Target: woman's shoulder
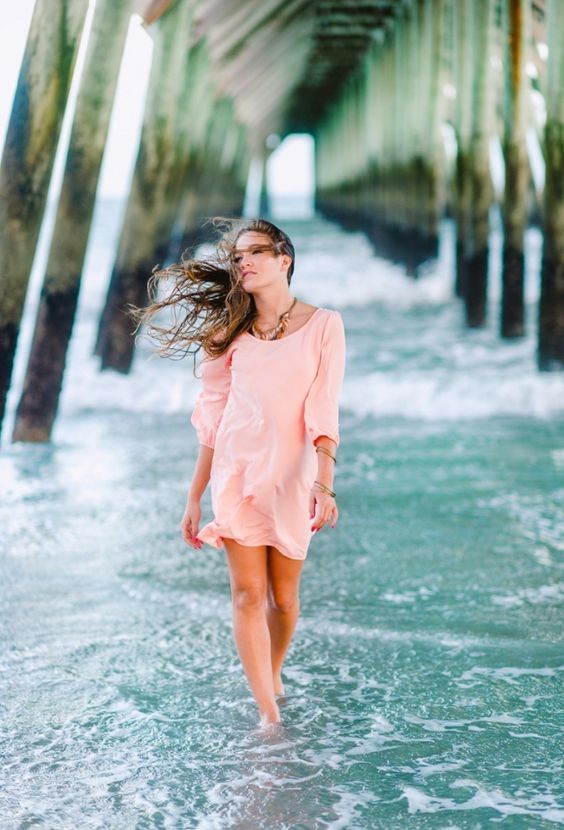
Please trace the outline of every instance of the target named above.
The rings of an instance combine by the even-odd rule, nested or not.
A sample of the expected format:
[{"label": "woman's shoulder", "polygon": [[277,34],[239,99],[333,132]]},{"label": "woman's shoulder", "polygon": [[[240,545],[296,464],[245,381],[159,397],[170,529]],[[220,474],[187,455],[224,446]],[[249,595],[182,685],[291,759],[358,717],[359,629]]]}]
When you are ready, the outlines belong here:
[{"label": "woman's shoulder", "polygon": [[321,307],[317,315],[320,319],[319,326],[319,330],[321,334],[322,343],[335,342],[339,341],[344,342],[346,336],[345,331],[344,323],[340,310]]},{"label": "woman's shoulder", "polygon": [[301,324],[305,330],[305,327],[316,332],[318,336],[321,335],[325,336],[325,332],[335,326],[342,322],[340,313],[338,311],[322,306],[306,305],[304,311],[304,315],[306,322]]},{"label": "woman's shoulder", "polygon": [[338,310],[325,307],[321,306],[317,306],[306,304],[303,310],[308,312],[310,317],[316,315],[321,318],[325,320],[331,318],[341,318],[341,314]]},{"label": "woman's shoulder", "polygon": [[332,324],[335,325],[342,325],[343,323],[341,312],[336,309],[334,309],[323,307],[318,307],[317,312],[319,317],[328,325]]},{"label": "woman's shoulder", "polygon": [[308,307],[311,309],[312,313],[318,311],[323,312],[327,316],[333,316],[337,315],[340,316],[340,312],[336,309],[326,307],[322,306],[316,306],[312,305]]}]

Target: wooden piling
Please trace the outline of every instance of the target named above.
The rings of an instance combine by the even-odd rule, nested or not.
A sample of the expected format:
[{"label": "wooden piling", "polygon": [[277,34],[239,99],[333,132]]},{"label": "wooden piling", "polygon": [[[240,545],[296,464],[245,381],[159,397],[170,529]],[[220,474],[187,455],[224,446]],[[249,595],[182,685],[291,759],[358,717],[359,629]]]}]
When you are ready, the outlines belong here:
[{"label": "wooden piling", "polygon": [[172,243],[175,225],[180,216],[188,180],[198,175],[200,161],[206,144],[213,105],[214,88],[211,73],[211,65],[205,40],[200,40],[196,45],[190,45],[184,70],[184,78],[177,108],[177,117],[175,121],[172,138],[172,161],[164,182],[164,194],[161,200],[160,221],[155,230],[154,249],[155,264],[165,263]]},{"label": "wooden piling", "polygon": [[[406,34],[404,47],[400,39],[401,52],[411,51],[409,56],[403,54],[394,67],[395,88],[394,93],[397,137],[396,146],[404,144],[403,156],[396,156],[393,190],[395,194],[398,223],[402,231],[401,247],[406,251],[408,271],[416,277],[418,265],[438,255],[439,223],[442,214],[444,195],[442,147],[440,129],[443,114],[442,65],[444,0],[419,1],[414,6],[408,19],[409,30]],[[409,66],[409,77],[402,84],[403,62]],[[400,137],[407,134],[407,147]],[[411,106],[406,108],[406,100],[411,100]],[[412,95],[406,97],[409,88]]]},{"label": "wooden piling", "polygon": [[0,254],[2,258],[2,297],[0,301],[0,424],[3,418],[12,371],[22,313],[30,274],[45,208],[53,165],[73,71],[88,4],[88,0],[62,0],[54,4],[48,0],[37,0],[31,22],[9,123],[0,169]]},{"label": "wooden piling", "polygon": [[242,183],[238,166],[240,160],[239,155],[241,148],[241,126],[234,120],[235,114],[230,100],[229,112],[221,148],[218,151],[217,171],[211,186],[210,194],[206,210],[206,215],[214,214],[236,216],[241,214],[245,193],[247,173]]},{"label": "wooden piling", "polygon": [[421,203],[423,209],[420,221],[421,237],[421,253],[428,259],[438,256],[439,246],[439,225],[443,211],[445,197],[444,173],[445,163],[441,132],[441,123],[444,117],[443,75],[442,69],[444,40],[444,0],[432,0],[426,4],[424,23],[426,62],[427,69],[423,96],[427,103],[424,121],[427,135],[426,141]]},{"label": "wooden piling", "polygon": [[206,145],[213,113],[214,96],[215,92],[212,75],[212,66],[206,40],[201,39],[190,48],[190,63],[185,85],[191,89],[190,100],[184,104],[185,118],[187,133],[183,141],[183,162],[182,171],[178,177],[178,188],[175,199],[173,219],[168,249],[170,255],[174,260],[178,260],[181,253],[195,241],[194,230],[197,226],[196,214],[201,196],[205,164]]},{"label": "wooden piling", "polygon": [[482,327],[486,319],[487,281],[489,251],[488,241],[489,231],[489,210],[494,197],[489,166],[489,142],[492,134],[493,100],[491,85],[491,49],[493,18],[493,0],[460,0],[469,3],[473,19],[472,34],[472,63],[468,69],[472,74],[472,119],[468,158],[467,174],[469,178],[469,201],[468,224],[463,242],[463,278],[466,319],[468,327]]},{"label": "wooden piling", "polygon": [[[180,233],[173,243],[170,253],[172,259],[178,259],[181,253],[204,241],[209,231],[201,224],[212,214],[234,214],[241,213],[248,170],[248,166],[242,171],[238,166],[244,156],[243,147],[247,142],[247,131],[234,121],[235,115],[230,102],[226,99],[221,102],[216,101],[211,91],[207,100],[206,120],[202,122],[205,130],[196,140],[194,151],[185,173],[182,185],[183,196],[179,212]],[[224,170],[226,143],[230,141],[234,130],[237,134],[233,158],[233,169]],[[235,193],[233,205],[229,205],[225,192],[233,188]],[[200,107],[200,114],[205,111]]]},{"label": "wooden piling", "polygon": [[134,347],[133,323],[126,310],[128,302],[140,307],[146,302],[147,281],[152,269],[162,255],[162,248],[158,251],[159,226],[165,206],[166,186],[173,160],[173,141],[185,76],[183,71],[192,23],[192,9],[190,4],[178,1],[153,24],[155,42],[140,144],[121,232],[118,250],[100,323],[95,351],[101,356],[101,368],[112,368],[123,373],[129,372],[132,363]]},{"label": "wooden piling", "polygon": [[564,369],[564,94],[564,47],[562,33],[564,29],[564,4],[559,0],[548,0],[547,26],[548,36],[548,68],[546,98],[547,117],[544,136],[544,151],[546,168],[543,218],[544,243],[543,247],[537,359],[538,367],[543,371]]},{"label": "wooden piling", "polygon": [[79,89],[53,234],[39,306],[23,391],[17,411],[13,436],[14,441],[49,441],[57,409],[64,371],[66,352],[72,331],[100,170],[131,11],[131,1],[97,0]]},{"label": "wooden piling", "polygon": [[470,145],[472,130],[472,38],[473,16],[470,0],[462,0],[454,5],[453,10],[455,57],[455,77],[456,97],[454,117],[454,123],[457,145],[453,207],[456,225],[455,278],[455,293],[462,298],[465,293],[465,264],[464,259],[465,241],[470,235],[471,180],[470,169]]},{"label": "wooden piling", "polygon": [[220,212],[224,205],[223,196],[221,192],[225,182],[225,172],[222,166],[223,149],[235,124],[235,116],[232,100],[226,96],[214,100],[212,113],[208,126],[208,132],[202,154],[202,176],[200,180],[193,215],[196,227],[200,226],[209,215]]},{"label": "wooden piling", "polygon": [[530,28],[528,22],[530,11],[530,0],[505,0],[504,17],[504,124],[503,151],[505,163],[505,183],[502,213],[504,236],[502,270],[501,335],[506,338],[521,337],[524,333],[524,233],[527,220],[527,198],[529,182],[529,168],[526,145],[526,133],[528,118],[529,79],[525,71]]},{"label": "wooden piling", "polygon": [[261,174],[261,182],[259,198],[259,205],[258,209],[260,218],[268,218],[270,215],[270,203],[268,190],[267,169],[268,155],[265,153],[262,158],[261,163],[262,167]]}]

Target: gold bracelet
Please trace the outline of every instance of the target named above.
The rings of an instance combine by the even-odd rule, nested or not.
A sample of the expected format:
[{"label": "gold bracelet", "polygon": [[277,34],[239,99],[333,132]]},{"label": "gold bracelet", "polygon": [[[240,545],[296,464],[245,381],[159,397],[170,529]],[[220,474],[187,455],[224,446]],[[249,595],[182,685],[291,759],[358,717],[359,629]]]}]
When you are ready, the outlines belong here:
[{"label": "gold bracelet", "polygon": [[316,446],[316,452],[321,452],[329,456],[336,464],[337,460],[336,457],[332,455],[330,451],[326,448],[322,446]]},{"label": "gold bracelet", "polygon": [[337,494],[328,487],[322,483],[316,480],[315,479],[314,484],[314,485],[318,485],[322,492],[323,492],[333,497]]}]

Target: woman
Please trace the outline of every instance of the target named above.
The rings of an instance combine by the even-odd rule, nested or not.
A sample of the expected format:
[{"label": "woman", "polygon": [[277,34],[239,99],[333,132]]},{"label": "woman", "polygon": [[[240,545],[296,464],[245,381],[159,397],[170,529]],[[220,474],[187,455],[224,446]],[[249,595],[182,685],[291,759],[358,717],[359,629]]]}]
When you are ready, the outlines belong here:
[{"label": "woman", "polygon": [[[198,549],[205,543],[226,550],[233,605],[233,629],[237,649],[264,726],[281,721],[277,699],[285,693],[280,672],[298,619],[300,577],[311,536],[328,524],[334,529],[339,513],[332,487],[338,442],[338,409],[345,364],[345,334],[339,312],[314,306],[297,299],[290,290],[296,252],[287,234],[263,219],[237,222],[219,217],[212,221],[226,226],[214,260],[189,260],[153,275],[150,288],[162,277],[173,277],[176,283],[169,297],[146,308],[138,318],[143,323],[163,308],[186,309],[184,317],[168,328],[151,326],[165,344],[165,353],[195,344],[204,348],[203,384],[190,419],[201,443],[180,528],[187,544]],[[214,519],[200,528],[202,496],[210,479]]]}]

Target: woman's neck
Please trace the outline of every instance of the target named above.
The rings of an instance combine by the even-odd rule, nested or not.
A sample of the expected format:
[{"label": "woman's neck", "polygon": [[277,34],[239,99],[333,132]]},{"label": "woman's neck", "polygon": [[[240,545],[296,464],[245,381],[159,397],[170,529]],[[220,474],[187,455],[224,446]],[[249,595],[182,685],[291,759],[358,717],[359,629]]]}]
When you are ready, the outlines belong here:
[{"label": "woman's neck", "polygon": [[270,298],[265,298],[255,297],[255,305],[257,309],[257,320],[265,326],[271,324],[275,326],[281,315],[290,309],[295,299],[289,292],[282,297]]}]

